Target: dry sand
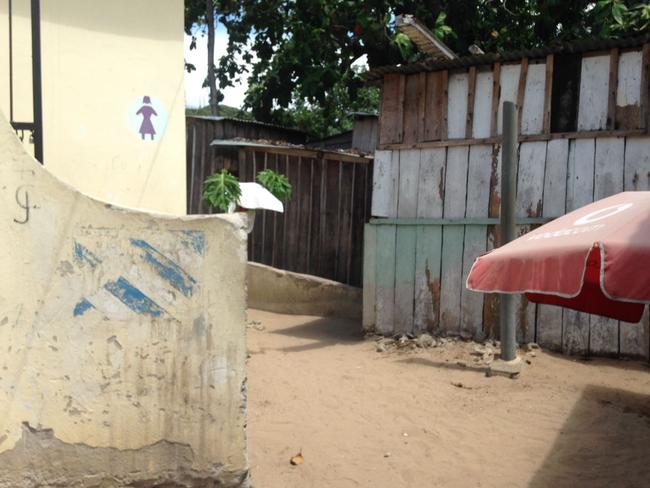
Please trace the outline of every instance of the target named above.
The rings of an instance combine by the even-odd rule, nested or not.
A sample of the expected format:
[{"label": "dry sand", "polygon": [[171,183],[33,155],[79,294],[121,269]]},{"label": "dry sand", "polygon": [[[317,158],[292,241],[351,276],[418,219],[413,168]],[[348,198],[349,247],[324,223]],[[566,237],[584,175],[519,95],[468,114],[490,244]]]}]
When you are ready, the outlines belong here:
[{"label": "dry sand", "polygon": [[[650,369],[647,364],[612,360],[578,360],[537,351],[518,379],[485,376],[481,365],[475,362],[473,343],[456,343],[414,352],[377,352],[374,340],[364,340],[355,321],[281,315],[251,310],[248,320],[261,322],[249,326],[249,447],[253,486],[257,488],[386,487],[650,487]],[[290,458],[302,450],[304,464],[291,467]]]}]

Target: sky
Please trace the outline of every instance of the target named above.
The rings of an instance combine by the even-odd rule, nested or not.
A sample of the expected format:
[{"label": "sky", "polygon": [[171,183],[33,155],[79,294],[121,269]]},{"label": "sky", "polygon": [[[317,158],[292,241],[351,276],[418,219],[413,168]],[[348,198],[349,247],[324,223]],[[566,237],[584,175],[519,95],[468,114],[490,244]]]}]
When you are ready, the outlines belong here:
[{"label": "sky", "polygon": [[[190,50],[191,36],[185,35],[185,61],[194,65],[197,69],[191,73],[185,73],[185,83],[186,107],[196,108],[208,105],[209,101],[209,92],[207,88],[201,88],[207,76],[207,35],[197,33],[196,49]],[[236,86],[226,88],[224,92],[224,100],[220,103],[238,108],[242,105],[247,87],[247,83],[245,79]],[[216,30],[215,47],[215,62],[217,62],[220,56],[225,52],[227,45],[227,35],[225,27],[219,23]]]}]

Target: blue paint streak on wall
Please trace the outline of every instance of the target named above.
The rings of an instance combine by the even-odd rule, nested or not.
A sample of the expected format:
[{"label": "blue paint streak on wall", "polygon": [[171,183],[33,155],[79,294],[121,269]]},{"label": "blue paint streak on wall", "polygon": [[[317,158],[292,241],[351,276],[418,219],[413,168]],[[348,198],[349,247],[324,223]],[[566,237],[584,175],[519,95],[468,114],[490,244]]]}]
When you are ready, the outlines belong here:
[{"label": "blue paint streak on wall", "polygon": [[84,246],[76,241],[74,244],[74,259],[81,265],[87,263],[94,268],[102,262],[97,256]]},{"label": "blue paint streak on wall", "polygon": [[157,304],[127,280],[123,277],[119,277],[117,281],[109,281],[103,287],[112,294],[128,307],[135,312],[142,315],[149,315],[153,317],[161,317],[165,311]]},{"label": "blue paint streak on wall", "polygon": [[141,256],[143,260],[153,267],[157,274],[169,282],[174,288],[178,290],[186,296],[192,295],[194,286],[197,281],[170,259],[164,255],[144,240],[136,239],[131,239],[131,244],[135,247],[142,249],[144,251]]},{"label": "blue paint streak on wall", "polygon": [[205,237],[204,232],[200,231],[190,230],[185,230],[181,232],[188,238],[181,240],[182,244],[194,250],[198,255],[202,256],[204,255],[205,241]]},{"label": "blue paint streak on wall", "polygon": [[93,304],[86,299],[84,297],[82,300],[75,305],[73,313],[74,317],[77,317],[82,315],[88,310],[91,308],[95,308]]}]

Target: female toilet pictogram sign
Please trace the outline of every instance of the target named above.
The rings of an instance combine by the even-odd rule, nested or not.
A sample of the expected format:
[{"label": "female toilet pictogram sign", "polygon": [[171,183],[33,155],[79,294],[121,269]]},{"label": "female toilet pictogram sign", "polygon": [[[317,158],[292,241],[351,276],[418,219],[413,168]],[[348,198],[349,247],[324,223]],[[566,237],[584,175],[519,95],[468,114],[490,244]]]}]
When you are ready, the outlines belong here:
[{"label": "female toilet pictogram sign", "polygon": [[133,103],[129,112],[129,124],[133,132],[137,134],[142,141],[152,141],[159,140],[163,134],[167,124],[167,113],[163,105],[155,98],[148,95],[144,95]]},{"label": "female toilet pictogram sign", "polygon": [[152,141],[155,137],[156,132],[151,120],[151,116],[158,116],[158,114],[155,110],[151,104],[151,100],[149,96],[143,96],[143,104],[140,108],[136,113],[136,115],[142,115],[143,119],[139,131],[143,140],[145,139],[145,135],[150,135]]}]

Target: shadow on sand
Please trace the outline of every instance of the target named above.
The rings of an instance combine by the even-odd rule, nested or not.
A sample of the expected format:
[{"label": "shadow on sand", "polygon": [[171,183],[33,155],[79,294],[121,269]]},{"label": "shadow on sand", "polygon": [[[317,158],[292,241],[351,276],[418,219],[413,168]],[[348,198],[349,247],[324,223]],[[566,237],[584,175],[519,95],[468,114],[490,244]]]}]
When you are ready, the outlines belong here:
[{"label": "shadow on sand", "polygon": [[315,320],[284,329],[276,330],[272,331],[272,333],[313,341],[306,344],[278,349],[285,352],[299,352],[317,349],[340,344],[352,344],[364,340],[363,332],[358,321],[347,319],[340,319],[320,318]]},{"label": "shadow on sand", "polygon": [[540,469],[535,474],[529,486],[533,488],[552,487],[650,487],[650,396],[623,390],[591,385],[587,387],[573,409]]}]

